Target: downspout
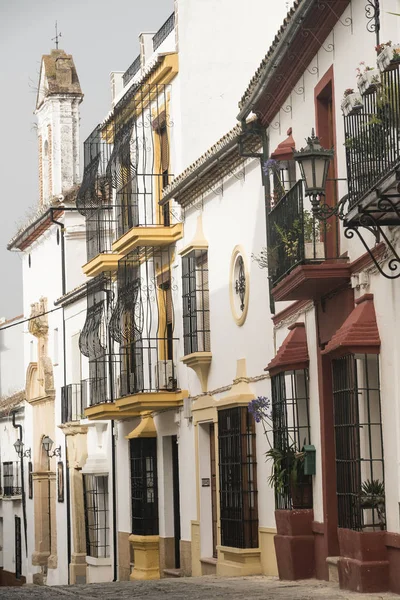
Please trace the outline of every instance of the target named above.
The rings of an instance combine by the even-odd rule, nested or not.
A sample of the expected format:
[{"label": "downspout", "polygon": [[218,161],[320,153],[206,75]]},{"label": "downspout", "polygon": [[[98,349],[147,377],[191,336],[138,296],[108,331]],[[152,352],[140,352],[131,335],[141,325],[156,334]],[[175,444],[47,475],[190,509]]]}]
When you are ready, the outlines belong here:
[{"label": "downspout", "polygon": [[116,474],[115,463],[116,465],[115,456],[115,421],[111,419],[111,440],[112,446],[111,450],[112,464],[112,485],[113,507],[113,513],[112,517],[113,527],[113,551],[114,555],[113,568],[113,580],[114,582],[118,580],[117,563],[117,553],[118,549],[117,542],[117,526],[116,503]]},{"label": "downspout", "polygon": [[[71,511],[70,488],[70,476],[68,463],[67,438],[64,434],[64,440],[65,444],[64,448],[66,465],[66,501],[67,523],[67,545],[68,567],[68,584],[70,584],[70,573],[71,555],[72,551],[71,546]],[[64,296],[66,292],[66,279],[65,256],[65,227],[63,223],[54,219],[53,209],[51,209],[51,221],[55,224],[60,227],[61,239],[61,262],[62,284],[62,296]],[[62,312],[62,325],[63,347],[63,369],[64,389],[67,384],[67,379],[66,374],[67,370],[66,363],[66,338],[65,315],[65,309],[63,305]],[[69,209],[73,211],[77,209]]]},{"label": "downspout", "polygon": [[[24,527],[24,531],[26,554],[27,559],[28,557],[27,532],[27,522],[26,505],[26,501],[24,481],[23,455],[23,451],[22,450],[20,459],[21,461],[21,480],[22,500],[22,504]],[[15,410],[12,413],[12,423],[14,428],[19,429],[19,435],[18,439],[22,442],[22,425],[16,424],[15,419]]]}]

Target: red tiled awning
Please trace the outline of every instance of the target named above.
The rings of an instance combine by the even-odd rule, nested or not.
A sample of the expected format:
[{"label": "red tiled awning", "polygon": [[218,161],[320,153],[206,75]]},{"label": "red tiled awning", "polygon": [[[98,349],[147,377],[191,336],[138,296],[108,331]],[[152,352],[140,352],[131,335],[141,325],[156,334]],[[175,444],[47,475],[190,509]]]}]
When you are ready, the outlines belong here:
[{"label": "red tiled awning", "polygon": [[336,333],[335,333],[321,354],[328,354],[336,358],[350,353],[357,354],[379,354],[381,343],[376,318],[372,294],[366,294],[355,301],[356,306]]},{"label": "red tiled awning", "polygon": [[268,365],[265,370],[270,372],[271,377],[280,373],[286,371],[303,369],[308,367],[309,361],[305,324],[299,322],[289,326],[289,333],[280,347],[275,357]]},{"label": "red tiled awning", "polygon": [[293,148],[295,148],[295,142],[292,136],[292,128],[289,128],[287,132],[288,137],[278,145],[274,152],[271,154],[271,158],[282,161],[291,160],[293,157]]}]

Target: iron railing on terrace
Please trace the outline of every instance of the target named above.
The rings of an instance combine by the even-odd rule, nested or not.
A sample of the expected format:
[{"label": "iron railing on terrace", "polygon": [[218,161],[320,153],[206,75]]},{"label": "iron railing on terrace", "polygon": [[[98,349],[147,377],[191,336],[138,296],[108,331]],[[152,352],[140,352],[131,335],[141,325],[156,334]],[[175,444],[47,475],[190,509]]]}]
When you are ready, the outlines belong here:
[{"label": "iron railing on terrace", "polygon": [[[326,221],[320,222],[312,216],[311,210],[305,210],[303,202],[303,181],[299,180],[275,205],[267,215],[267,257],[269,277],[273,286],[300,264],[324,262],[324,260],[338,258],[339,252],[338,222],[335,217],[331,217]],[[337,200],[337,180],[327,180],[327,189],[331,202],[336,205]],[[330,231],[336,235],[330,236],[333,241],[328,244],[327,235]]]},{"label": "iron railing on terrace", "polygon": [[82,387],[80,383],[78,384],[71,384],[61,387],[61,419],[62,423],[65,423],[73,421],[78,421],[83,418],[85,418],[84,413],[86,406],[83,402],[82,391]]},{"label": "iron railing on terrace", "polygon": [[112,244],[116,237],[117,225],[114,208],[115,207],[109,205],[103,207],[100,209],[92,212],[86,216],[86,236],[87,258],[88,262],[94,258],[99,254],[112,251]]},{"label": "iron railing on terrace", "polygon": [[125,72],[123,75],[123,82],[124,88],[133,78],[136,74],[137,74],[141,67],[141,59],[139,54],[130,66]]},{"label": "iron railing on terrace", "polygon": [[349,208],[353,207],[364,197],[383,179],[400,164],[400,67],[398,63],[392,70],[383,72],[381,76],[381,83],[363,96],[363,107],[361,111],[344,117],[349,203]]},{"label": "iron railing on terrace", "polygon": [[157,49],[168,36],[174,29],[175,23],[175,15],[173,12],[170,16],[153,37],[153,51],[156,51]]}]

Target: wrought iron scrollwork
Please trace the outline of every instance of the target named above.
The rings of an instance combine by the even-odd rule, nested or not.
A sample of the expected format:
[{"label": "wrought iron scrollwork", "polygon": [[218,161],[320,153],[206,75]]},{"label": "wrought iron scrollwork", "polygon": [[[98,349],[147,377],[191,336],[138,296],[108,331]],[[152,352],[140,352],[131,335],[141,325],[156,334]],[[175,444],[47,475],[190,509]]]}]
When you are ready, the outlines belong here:
[{"label": "wrought iron scrollwork", "polygon": [[376,44],[379,45],[380,37],[380,5],[379,0],[367,0],[367,3],[365,7],[365,15],[367,19],[367,23],[366,27],[369,32],[376,34]]},{"label": "wrought iron scrollwork", "polygon": [[239,256],[237,261],[238,269],[237,278],[235,282],[235,289],[237,295],[238,293],[240,300],[240,309],[243,313],[245,306],[246,278],[244,266],[244,262],[242,256]]},{"label": "wrought iron scrollwork", "polygon": [[144,322],[143,313],[143,307],[141,299],[141,279],[139,278],[119,288],[118,293],[118,298],[110,319],[109,326],[110,334],[113,339],[121,344],[127,342],[132,343],[141,339],[142,335]]}]

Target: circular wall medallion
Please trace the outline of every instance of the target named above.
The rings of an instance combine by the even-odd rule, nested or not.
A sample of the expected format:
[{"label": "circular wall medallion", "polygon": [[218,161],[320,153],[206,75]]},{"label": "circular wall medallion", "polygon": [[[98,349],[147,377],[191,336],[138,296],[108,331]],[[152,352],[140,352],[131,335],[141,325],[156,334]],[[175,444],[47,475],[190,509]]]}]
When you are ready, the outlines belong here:
[{"label": "circular wall medallion", "polygon": [[233,251],[231,260],[230,271],[230,299],[232,314],[237,325],[240,326],[245,322],[247,314],[249,301],[249,275],[246,261],[243,250],[240,246],[236,246]]}]

